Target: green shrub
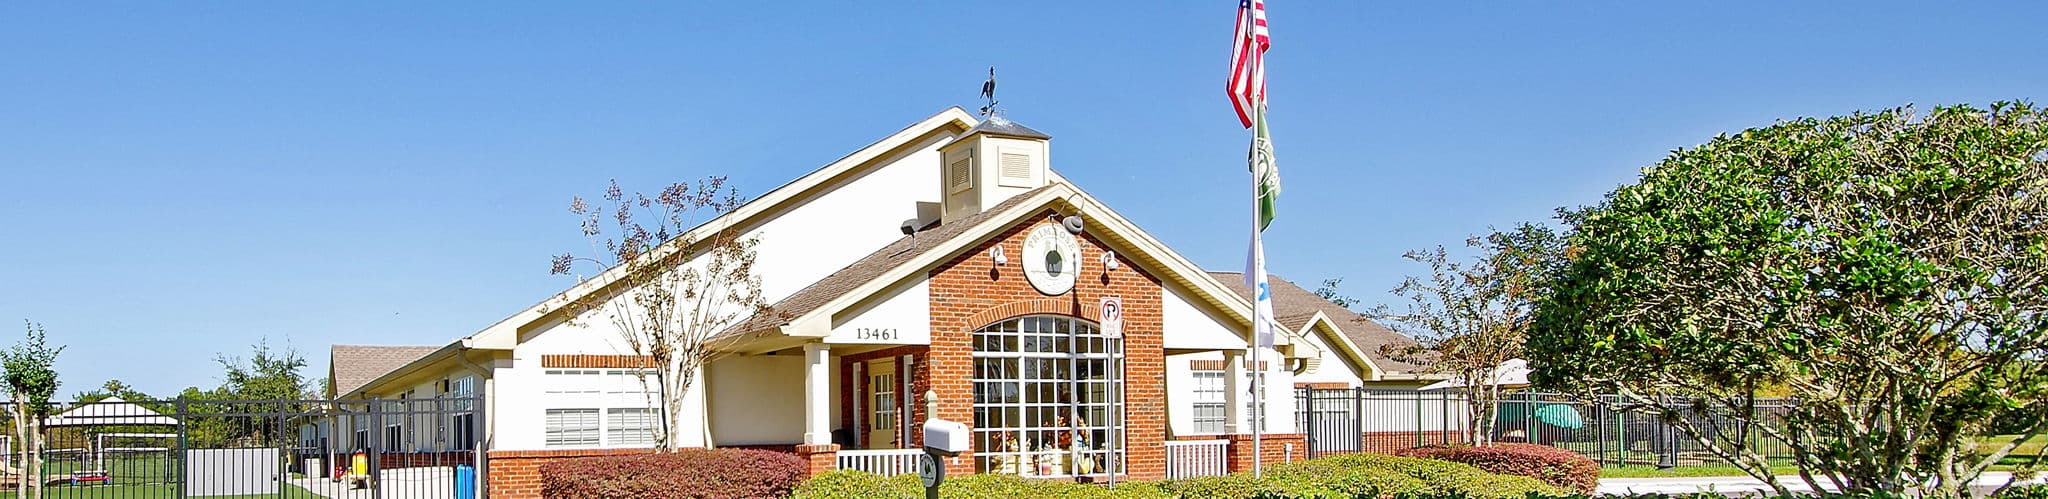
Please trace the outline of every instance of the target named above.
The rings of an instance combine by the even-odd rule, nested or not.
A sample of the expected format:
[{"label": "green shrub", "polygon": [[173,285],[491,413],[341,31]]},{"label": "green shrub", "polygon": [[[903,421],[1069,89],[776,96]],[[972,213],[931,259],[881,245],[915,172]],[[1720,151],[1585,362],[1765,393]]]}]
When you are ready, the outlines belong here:
[{"label": "green shrub", "polygon": [[1314,484],[1321,488],[1349,496],[1374,495],[1425,492],[1430,489],[1428,483],[1400,471],[1384,468],[1353,466],[1328,458],[1272,466],[1266,469],[1265,476],[1278,480]]},{"label": "green shrub", "polygon": [[2021,485],[2008,488],[2000,492],[1996,497],[2000,499],[2048,499],[2048,485],[2034,484],[2036,485]]},{"label": "green shrub", "polygon": [[[1532,478],[1490,473],[1470,465],[1419,458],[1411,458],[1377,454],[1346,454],[1315,459],[1302,463],[1336,468],[1323,473],[1364,474],[1357,481],[1377,480],[1399,489],[1380,491],[1384,495],[1410,492],[1420,494],[1461,494],[1470,499],[1521,499],[1532,493],[1544,496],[1561,496],[1569,493]],[[1413,485],[1401,480],[1374,477],[1369,474],[1388,472],[1409,477],[1422,483],[1422,488],[1412,490]]]},{"label": "green shrub", "polygon": [[1350,498],[1349,494],[1341,494],[1305,481],[1282,480],[1270,475],[1255,478],[1251,473],[1238,473],[1222,476],[1197,477],[1163,482],[1160,487],[1174,496],[1190,498],[1241,499],[1268,498]]},{"label": "green shrub", "polygon": [[915,475],[903,475],[885,477],[872,473],[854,470],[836,470],[811,477],[797,486],[792,493],[793,498],[833,499],[870,498],[886,498],[923,499],[923,486]]},{"label": "green shrub", "polygon": [[[940,487],[943,498],[1010,499],[1049,497],[1092,499],[1157,499],[1188,498],[1245,499],[1352,499],[1356,498],[1471,499],[1526,499],[1532,494],[1543,497],[1562,497],[1570,494],[1533,478],[1489,473],[1469,465],[1444,461],[1371,454],[1352,454],[1271,466],[1259,478],[1247,473],[1154,482],[1121,482],[1115,487],[1004,475],[976,474],[950,478]],[[860,471],[842,470],[816,476],[796,487],[793,497],[801,499],[923,498],[923,489],[916,477],[907,475],[886,478]]]},{"label": "green shrub", "polygon": [[[941,496],[949,498],[994,499],[1017,499],[1035,497],[1053,497],[1091,499],[1170,499],[1174,496],[1161,488],[1158,484],[1146,482],[1127,482],[1118,484],[1115,488],[1058,480],[1036,479],[1005,475],[976,474],[948,478],[941,486]],[[878,498],[923,499],[925,489],[915,475],[885,477],[862,471],[838,470],[813,477],[796,487],[791,497],[799,499],[855,499]]]}]

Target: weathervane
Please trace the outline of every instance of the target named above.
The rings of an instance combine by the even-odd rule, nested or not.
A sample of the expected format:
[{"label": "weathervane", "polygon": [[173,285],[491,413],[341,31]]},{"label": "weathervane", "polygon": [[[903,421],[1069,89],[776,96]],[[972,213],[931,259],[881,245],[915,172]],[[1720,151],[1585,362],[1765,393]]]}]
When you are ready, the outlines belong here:
[{"label": "weathervane", "polygon": [[995,98],[996,83],[995,66],[989,67],[989,76],[982,86],[981,95],[987,100],[987,104],[980,109],[980,114],[985,117],[989,117],[994,116],[997,112],[995,108],[998,102]]}]

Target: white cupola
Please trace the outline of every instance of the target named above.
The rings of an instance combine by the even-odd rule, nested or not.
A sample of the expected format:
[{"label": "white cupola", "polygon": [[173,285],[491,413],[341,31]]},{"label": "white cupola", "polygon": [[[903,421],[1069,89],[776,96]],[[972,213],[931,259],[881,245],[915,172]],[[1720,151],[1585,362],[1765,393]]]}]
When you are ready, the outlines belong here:
[{"label": "white cupola", "polygon": [[1015,196],[1048,184],[1049,135],[995,115],[985,120],[954,141],[941,147],[940,179],[942,198],[941,222],[946,224],[958,218],[975,214]]}]

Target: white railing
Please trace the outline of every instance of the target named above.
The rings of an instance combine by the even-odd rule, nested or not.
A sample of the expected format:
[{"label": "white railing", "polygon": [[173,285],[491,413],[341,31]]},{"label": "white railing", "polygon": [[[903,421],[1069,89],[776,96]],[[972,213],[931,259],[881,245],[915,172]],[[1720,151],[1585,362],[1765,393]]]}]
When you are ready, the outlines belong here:
[{"label": "white railing", "polygon": [[1166,474],[1168,479],[1176,479],[1203,476],[1219,476],[1229,474],[1226,450],[1229,442],[1225,440],[1181,440],[1165,442],[1166,458]]},{"label": "white railing", "polygon": [[850,469],[864,471],[884,476],[916,473],[919,457],[924,452],[920,449],[878,449],[874,450],[844,450],[837,452],[837,469]]}]

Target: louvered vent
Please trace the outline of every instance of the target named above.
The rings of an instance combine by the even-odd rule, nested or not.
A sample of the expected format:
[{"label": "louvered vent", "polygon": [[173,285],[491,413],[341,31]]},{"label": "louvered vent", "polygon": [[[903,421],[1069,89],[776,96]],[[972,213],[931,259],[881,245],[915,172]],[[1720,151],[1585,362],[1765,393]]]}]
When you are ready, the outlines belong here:
[{"label": "louvered vent", "polygon": [[971,175],[970,164],[971,156],[963,155],[959,158],[954,160],[948,165],[947,170],[948,185],[956,191],[967,188],[971,182]]},{"label": "louvered vent", "polygon": [[1000,164],[1000,176],[1006,180],[1023,180],[1028,181],[1031,177],[1031,162],[1028,154],[1002,153]]}]

